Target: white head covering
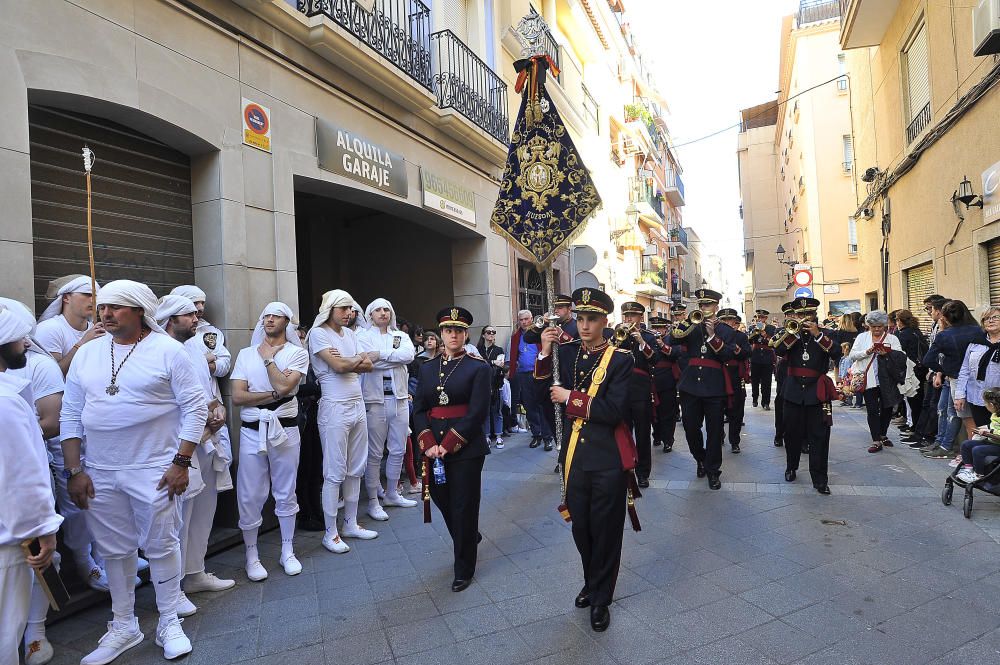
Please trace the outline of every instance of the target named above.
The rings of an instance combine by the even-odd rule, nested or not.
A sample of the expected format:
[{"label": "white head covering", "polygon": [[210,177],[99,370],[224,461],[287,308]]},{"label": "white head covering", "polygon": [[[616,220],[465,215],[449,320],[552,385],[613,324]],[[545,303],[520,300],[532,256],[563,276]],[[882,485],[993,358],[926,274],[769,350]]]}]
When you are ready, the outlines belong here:
[{"label": "white head covering", "polygon": [[155,316],[157,322],[161,327],[165,328],[171,316],[186,314],[198,311],[191,299],[183,295],[178,295],[170,294],[161,298]]},{"label": "white head covering", "polygon": [[115,280],[100,288],[97,298],[96,305],[113,305],[142,308],[144,312],[144,322],[154,332],[165,334],[165,332],[155,319],[158,307],[157,299],[149,287],[144,284],[130,280]]},{"label": "white head covering", "polygon": [[51,357],[51,354],[42,347],[35,339],[36,327],[34,316],[30,309],[24,303],[8,298],[0,297],[0,310],[6,310],[25,321],[31,326],[27,336],[32,344],[27,351],[37,353]]},{"label": "white head covering", "polygon": [[382,308],[386,308],[390,310],[391,317],[388,329],[394,331],[398,331],[396,314],[391,302],[384,298],[375,298],[367,307],[364,313],[364,319],[367,323],[367,327],[371,328],[375,325],[372,319],[372,314],[375,309]]},{"label": "white head covering", "polygon": [[195,285],[181,285],[174,288],[170,293],[170,295],[178,295],[186,297],[195,302],[206,302],[206,293]]},{"label": "white head covering", "polygon": [[[318,314],[310,330],[314,329],[326,323],[333,308],[347,306],[354,308],[362,312],[360,307],[349,293],[343,290],[336,289],[326,292],[323,296]],[[363,321],[364,317],[359,314],[359,320]]]},{"label": "white head covering", "polygon": [[[47,307],[37,321],[41,322],[59,315],[62,309],[62,296],[66,294],[79,293],[92,294],[92,289],[90,277],[81,275],[63,285],[57,292],[55,298]],[[100,293],[100,286],[98,283],[97,288]]]},{"label": "white head covering", "polygon": [[261,344],[265,338],[263,323],[266,316],[273,315],[283,316],[289,319],[285,332],[287,342],[296,346],[302,347],[302,343],[297,334],[298,325],[292,321],[293,317],[293,313],[290,307],[284,302],[272,302],[265,306],[259,318],[251,338],[251,346],[255,347]]},{"label": "white head covering", "polygon": [[31,330],[31,325],[21,316],[14,311],[5,308],[0,311],[0,345],[6,344],[27,338]]}]

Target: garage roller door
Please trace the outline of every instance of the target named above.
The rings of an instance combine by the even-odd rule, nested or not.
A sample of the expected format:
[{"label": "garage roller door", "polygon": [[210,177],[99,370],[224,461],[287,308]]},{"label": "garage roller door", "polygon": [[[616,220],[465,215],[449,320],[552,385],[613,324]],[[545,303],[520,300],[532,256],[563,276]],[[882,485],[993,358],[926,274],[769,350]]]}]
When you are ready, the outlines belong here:
[{"label": "garage roller door", "polygon": [[989,304],[994,305],[1000,305],[1000,239],[995,239],[987,245],[988,281],[989,279]]},{"label": "garage roller door", "polygon": [[920,318],[921,329],[929,335],[933,321],[923,311],[923,300],[934,293],[935,286],[933,265],[931,262],[906,270],[907,300],[907,309]]},{"label": "garage roller door", "polygon": [[50,279],[71,273],[89,274],[86,234],[86,189],[81,150],[88,145],[97,157],[91,178],[96,272],[98,281],[103,283],[116,279],[131,279],[148,284],[159,297],[178,284],[194,282],[190,162],[188,156],[137,132],[107,120],[47,107],[31,106],[29,110],[33,237],[36,312],[45,307],[45,290]]}]

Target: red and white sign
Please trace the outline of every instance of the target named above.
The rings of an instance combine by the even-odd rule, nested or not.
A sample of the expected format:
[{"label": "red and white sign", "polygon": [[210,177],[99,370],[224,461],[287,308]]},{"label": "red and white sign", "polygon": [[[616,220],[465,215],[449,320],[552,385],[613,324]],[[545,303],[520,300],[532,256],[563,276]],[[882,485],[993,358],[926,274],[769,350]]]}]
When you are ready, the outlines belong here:
[{"label": "red and white sign", "polygon": [[267,152],[271,152],[271,134],[270,113],[269,109],[243,97],[242,104],[243,143]]},{"label": "red and white sign", "polygon": [[813,278],[811,268],[807,266],[796,266],[793,276],[793,281],[796,286],[801,287],[807,287],[812,284]]}]

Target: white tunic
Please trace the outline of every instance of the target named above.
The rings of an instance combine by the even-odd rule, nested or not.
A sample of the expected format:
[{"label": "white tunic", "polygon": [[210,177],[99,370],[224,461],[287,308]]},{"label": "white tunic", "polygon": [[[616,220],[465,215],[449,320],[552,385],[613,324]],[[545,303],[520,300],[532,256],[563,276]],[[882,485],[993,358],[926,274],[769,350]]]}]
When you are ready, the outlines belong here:
[{"label": "white tunic", "polygon": [[[27,363],[24,368],[16,370],[7,370],[10,375],[29,380],[33,406],[40,399],[56,394],[61,394],[64,390],[64,381],[62,372],[57,363],[50,357],[44,354],[28,351],[27,356]],[[48,462],[62,464],[61,446],[58,437],[44,441],[48,454]]]},{"label": "white tunic", "polygon": [[[247,381],[249,392],[272,392],[274,388],[268,377],[267,370],[256,347],[249,347],[239,351],[231,379]],[[308,371],[309,359],[307,352],[301,347],[286,343],[273,357],[278,370],[283,371],[290,370],[298,372],[304,377]],[[295,417],[298,413],[298,401],[293,399],[274,410],[275,416],[281,418]],[[260,409],[256,407],[241,407],[241,416],[245,421],[258,421]],[[295,395],[299,389],[297,385],[290,395]]]},{"label": "white tunic", "polygon": [[408,395],[408,365],[413,360],[415,352],[413,345],[408,335],[400,331],[388,331],[384,334],[375,326],[356,335],[362,351],[377,351],[380,357],[373,363],[374,367],[373,371],[361,375],[362,390],[365,402],[382,403],[388,395],[400,399],[406,399]]},{"label": "white tunic", "polygon": [[55,512],[49,467],[33,405],[29,404],[29,381],[0,371],[0,430],[3,434],[3,443],[0,447],[0,546],[19,544],[23,540],[56,532],[63,518]]},{"label": "white tunic", "polygon": [[149,333],[127,360],[122,362],[133,346],[115,344],[115,365],[121,368],[117,377],[118,394],[109,395],[105,389],[111,384],[111,347],[113,339],[110,333],[81,347],[73,358],[67,378],[61,415],[61,440],[87,436],[87,462],[89,467],[112,470],[156,467],[168,465],[178,450],[178,438],[195,443],[200,442],[207,417],[205,394],[198,380],[190,358],[183,345],[165,334]]},{"label": "white tunic", "polygon": [[199,350],[201,357],[201,361],[207,365],[205,358],[206,354],[211,353],[216,356],[216,364],[215,371],[210,374],[214,377],[212,383],[214,397],[221,399],[221,391],[219,390],[217,378],[227,377],[232,367],[232,359],[230,351],[225,347],[225,337],[221,330],[206,321],[200,321],[194,337],[185,343]]},{"label": "white tunic", "polygon": [[309,333],[309,353],[312,359],[315,375],[321,386],[323,399],[335,401],[348,401],[362,398],[359,374],[354,372],[336,373],[319,354],[323,350],[335,348],[344,359],[356,356],[362,350],[354,331],[343,326],[339,334],[323,325],[312,329]]},{"label": "white tunic", "polygon": [[48,353],[57,353],[63,356],[67,355],[75,344],[79,343],[83,336],[94,324],[88,322],[87,330],[81,331],[77,330],[71,326],[62,314],[38,323],[34,338]]}]

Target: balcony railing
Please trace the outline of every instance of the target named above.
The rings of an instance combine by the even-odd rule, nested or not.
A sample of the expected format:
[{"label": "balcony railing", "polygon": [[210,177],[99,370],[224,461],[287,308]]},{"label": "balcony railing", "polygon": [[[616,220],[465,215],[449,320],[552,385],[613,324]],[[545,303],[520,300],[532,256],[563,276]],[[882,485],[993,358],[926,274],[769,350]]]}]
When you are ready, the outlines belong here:
[{"label": "balcony railing", "polygon": [[[550,30],[546,27],[542,41],[542,46],[545,54],[549,56],[561,71],[560,50],[558,44],[555,39]],[[538,16],[538,12],[531,6],[530,13],[535,16]],[[561,85],[562,79],[561,74],[555,78]]]},{"label": "balcony railing", "polygon": [[842,0],[801,0],[798,15],[798,26],[803,26],[807,24],[838,18],[842,15],[841,4]]},{"label": "balcony railing", "polygon": [[649,177],[631,177],[629,183],[632,191],[631,200],[640,205],[640,213],[642,213],[642,203],[649,207],[662,224],[663,214],[661,201],[657,196]]},{"label": "balcony railing", "polygon": [[681,206],[685,205],[685,200],[684,185],[680,176],[672,167],[666,170],[666,179],[665,183],[666,187],[665,192],[668,201],[674,206]]},{"label": "balcony railing", "polygon": [[671,242],[677,242],[686,247],[688,246],[688,236],[685,229],[682,227],[677,227],[675,228],[671,228],[668,232],[668,240]]},{"label": "balcony railing", "polygon": [[583,97],[583,107],[584,115],[588,118],[593,129],[600,135],[600,123],[599,106],[596,100],[591,94],[585,85],[581,84],[581,88]]},{"label": "balcony railing", "polygon": [[502,143],[508,142],[509,122],[507,111],[507,87],[504,81],[462,41],[448,29],[431,34],[434,71],[433,81],[439,108],[453,108]]},{"label": "balcony railing", "polygon": [[372,11],[367,11],[354,0],[297,0],[297,9],[308,16],[325,15],[393,64],[424,88],[432,91],[432,68],[430,48],[430,8],[420,0],[376,0]]},{"label": "balcony railing", "polygon": [[929,101],[917,114],[909,124],[906,131],[907,141],[908,145],[916,139],[931,121],[931,110]]},{"label": "balcony railing", "polygon": [[677,281],[677,283],[672,285],[672,291],[671,295],[676,298],[683,297],[691,297],[691,290],[690,283],[686,280],[681,279]]},{"label": "balcony railing", "polygon": [[637,284],[651,284],[662,289],[667,289],[667,278],[665,272],[661,270],[645,270],[645,268],[636,281]]}]

